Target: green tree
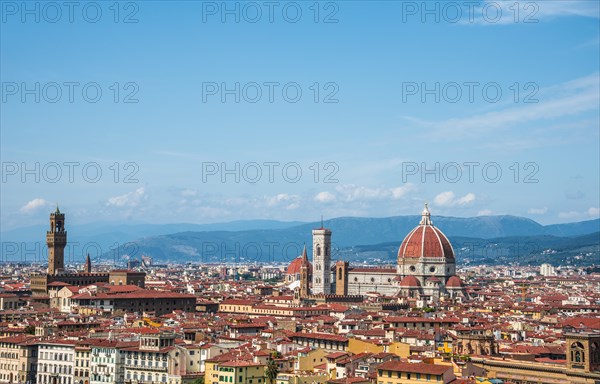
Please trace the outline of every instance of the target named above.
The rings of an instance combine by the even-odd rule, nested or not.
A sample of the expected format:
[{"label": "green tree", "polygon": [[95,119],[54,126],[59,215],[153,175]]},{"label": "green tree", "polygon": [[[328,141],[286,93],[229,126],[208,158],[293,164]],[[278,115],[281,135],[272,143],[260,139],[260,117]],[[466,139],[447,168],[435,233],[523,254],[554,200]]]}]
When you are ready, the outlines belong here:
[{"label": "green tree", "polygon": [[35,333],[35,326],[31,325],[29,325],[25,327],[24,331],[27,335],[28,334],[34,335]]},{"label": "green tree", "polygon": [[266,368],[265,375],[269,380],[269,384],[273,384],[279,372],[279,368],[275,360],[274,359],[270,359],[268,363]]}]

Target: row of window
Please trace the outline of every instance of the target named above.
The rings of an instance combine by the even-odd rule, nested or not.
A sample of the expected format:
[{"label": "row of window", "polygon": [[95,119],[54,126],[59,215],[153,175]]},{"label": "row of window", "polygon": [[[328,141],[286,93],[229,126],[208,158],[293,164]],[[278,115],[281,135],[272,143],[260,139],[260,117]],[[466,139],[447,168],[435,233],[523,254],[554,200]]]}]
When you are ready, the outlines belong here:
[{"label": "row of window", "polygon": [[92,362],[99,363],[99,364],[104,363],[110,363],[114,364],[115,363],[115,359],[114,358],[98,357],[94,357],[96,358],[92,358]]},{"label": "row of window", "polygon": [[76,368],[75,373],[75,377],[88,377],[89,375],[89,371],[87,370],[77,370]]},{"label": "row of window", "polygon": [[69,366],[58,365],[50,364],[52,365],[44,364],[40,364],[39,367],[39,372],[49,373],[64,374],[72,374],[73,367]]},{"label": "row of window", "polygon": [[75,366],[77,367],[81,366],[82,367],[89,367],[89,360],[76,360],[75,362]]},{"label": "row of window", "polygon": [[[407,373],[399,372],[395,372],[394,377],[400,379],[404,378],[409,379],[423,380],[428,381],[432,381],[432,376],[435,376],[435,381],[441,381],[442,377],[441,375],[436,375],[416,373],[412,373],[406,372]],[[392,378],[392,371],[385,371],[388,378]],[[382,370],[379,370],[379,377],[383,377]],[[378,384],[384,384],[383,381],[379,381]],[[392,384],[390,381],[386,384]]]},{"label": "row of window", "polygon": [[166,374],[162,374],[160,377],[158,373],[154,376],[154,380],[152,374],[148,374],[147,377],[143,372],[139,377],[137,372],[134,372],[132,376],[131,372],[127,372],[127,380],[138,380],[144,382],[144,381],[163,382],[163,383],[167,381],[167,378]]},{"label": "row of window", "polygon": [[154,358],[155,360],[159,360],[162,358],[164,361],[166,358],[166,354],[147,352],[149,353],[141,352],[138,355],[138,352],[134,352],[133,354],[129,353],[127,356],[127,359],[137,359],[139,358],[143,360],[147,359],[150,360]]},{"label": "row of window", "polygon": [[48,375],[40,374],[38,377],[38,382],[41,384],[72,384],[72,382],[71,377],[67,376],[60,376]]},{"label": "row of window", "polygon": [[71,354],[63,353],[45,352],[41,352],[41,357],[42,359],[59,361],[73,361],[73,355]]},{"label": "row of window", "polygon": [[148,361],[147,365],[145,360],[142,360],[140,364],[137,360],[127,360],[126,366],[131,366],[138,367],[136,366],[144,367],[146,366],[151,367],[155,366],[153,367],[161,368],[159,367],[166,368],[167,366],[167,362],[163,360],[162,364],[158,361],[157,361],[153,364],[152,365],[152,361]]}]

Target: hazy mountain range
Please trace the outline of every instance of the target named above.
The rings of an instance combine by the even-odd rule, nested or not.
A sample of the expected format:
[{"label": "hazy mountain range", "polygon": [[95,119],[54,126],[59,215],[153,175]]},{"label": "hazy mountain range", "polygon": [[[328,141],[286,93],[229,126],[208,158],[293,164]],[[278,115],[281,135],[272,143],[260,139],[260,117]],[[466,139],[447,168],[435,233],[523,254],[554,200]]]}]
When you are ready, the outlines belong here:
[{"label": "hazy mountain range", "polygon": [[[67,226],[69,243],[66,262],[81,262],[87,252],[95,259],[109,259],[121,261],[146,255],[152,256],[158,261],[176,261],[205,262],[284,261],[291,260],[299,254],[304,243],[311,249],[311,230],[321,226],[321,222],[284,222],[272,220],[252,220],[210,224],[140,224],[136,225],[114,224],[88,224],[77,226]],[[434,216],[432,220],[450,239],[460,260],[467,262],[509,262],[516,259],[533,264],[545,260],[558,264],[572,259],[574,263],[592,264],[599,257],[600,219],[564,224],[542,225],[530,219],[506,215],[465,218]],[[333,230],[334,256],[359,262],[393,262],[398,247],[404,237],[421,220],[419,215],[380,218],[341,217],[325,221],[324,226]],[[2,232],[2,260],[45,261],[45,226],[34,226]]]}]

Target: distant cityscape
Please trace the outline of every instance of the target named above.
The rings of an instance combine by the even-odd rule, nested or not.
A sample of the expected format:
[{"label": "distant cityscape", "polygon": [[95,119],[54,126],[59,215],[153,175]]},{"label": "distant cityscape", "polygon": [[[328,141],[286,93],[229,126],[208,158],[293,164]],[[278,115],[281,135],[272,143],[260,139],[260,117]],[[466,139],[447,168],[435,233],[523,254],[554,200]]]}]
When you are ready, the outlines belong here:
[{"label": "distant cityscape", "polygon": [[0,384],[600,384],[600,0],[357,0],[85,1],[0,0]]},{"label": "distant cityscape", "polygon": [[115,268],[108,264],[94,265],[89,255],[82,265],[65,265],[65,248],[68,242],[68,216],[57,207],[50,215],[45,239],[48,252],[48,266],[26,263],[4,263],[1,267],[0,317],[2,337],[0,341],[0,383],[78,384],[115,383],[293,384],[514,383],[598,383],[600,379],[600,273],[596,267],[555,266],[545,263],[540,266],[462,266],[456,261],[455,250],[426,205],[413,229],[398,241],[396,264],[367,265],[331,259],[335,229],[321,226],[311,231],[312,243],[289,263],[207,263],[157,264],[150,255],[128,261],[125,268]]}]

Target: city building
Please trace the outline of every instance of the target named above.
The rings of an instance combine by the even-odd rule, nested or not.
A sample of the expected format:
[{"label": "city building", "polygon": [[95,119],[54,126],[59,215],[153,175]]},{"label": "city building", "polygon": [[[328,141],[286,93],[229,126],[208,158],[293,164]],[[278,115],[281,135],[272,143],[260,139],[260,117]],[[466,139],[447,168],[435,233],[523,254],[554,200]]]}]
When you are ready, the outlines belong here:
[{"label": "city building", "polygon": [[145,273],[126,270],[116,270],[109,273],[105,272],[91,272],[92,267],[89,255],[86,258],[86,262],[84,268],[84,272],[74,272],[66,271],[64,267],[64,250],[67,244],[67,231],[65,225],[65,214],[61,212],[57,206],[56,211],[50,214],[50,227],[46,234],[46,240],[48,251],[48,270],[46,274],[33,274],[30,278],[30,284],[33,295],[37,297],[39,301],[49,301],[48,293],[52,283],[64,283],[75,286],[81,286],[109,282],[115,284],[132,284],[144,287]]}]

